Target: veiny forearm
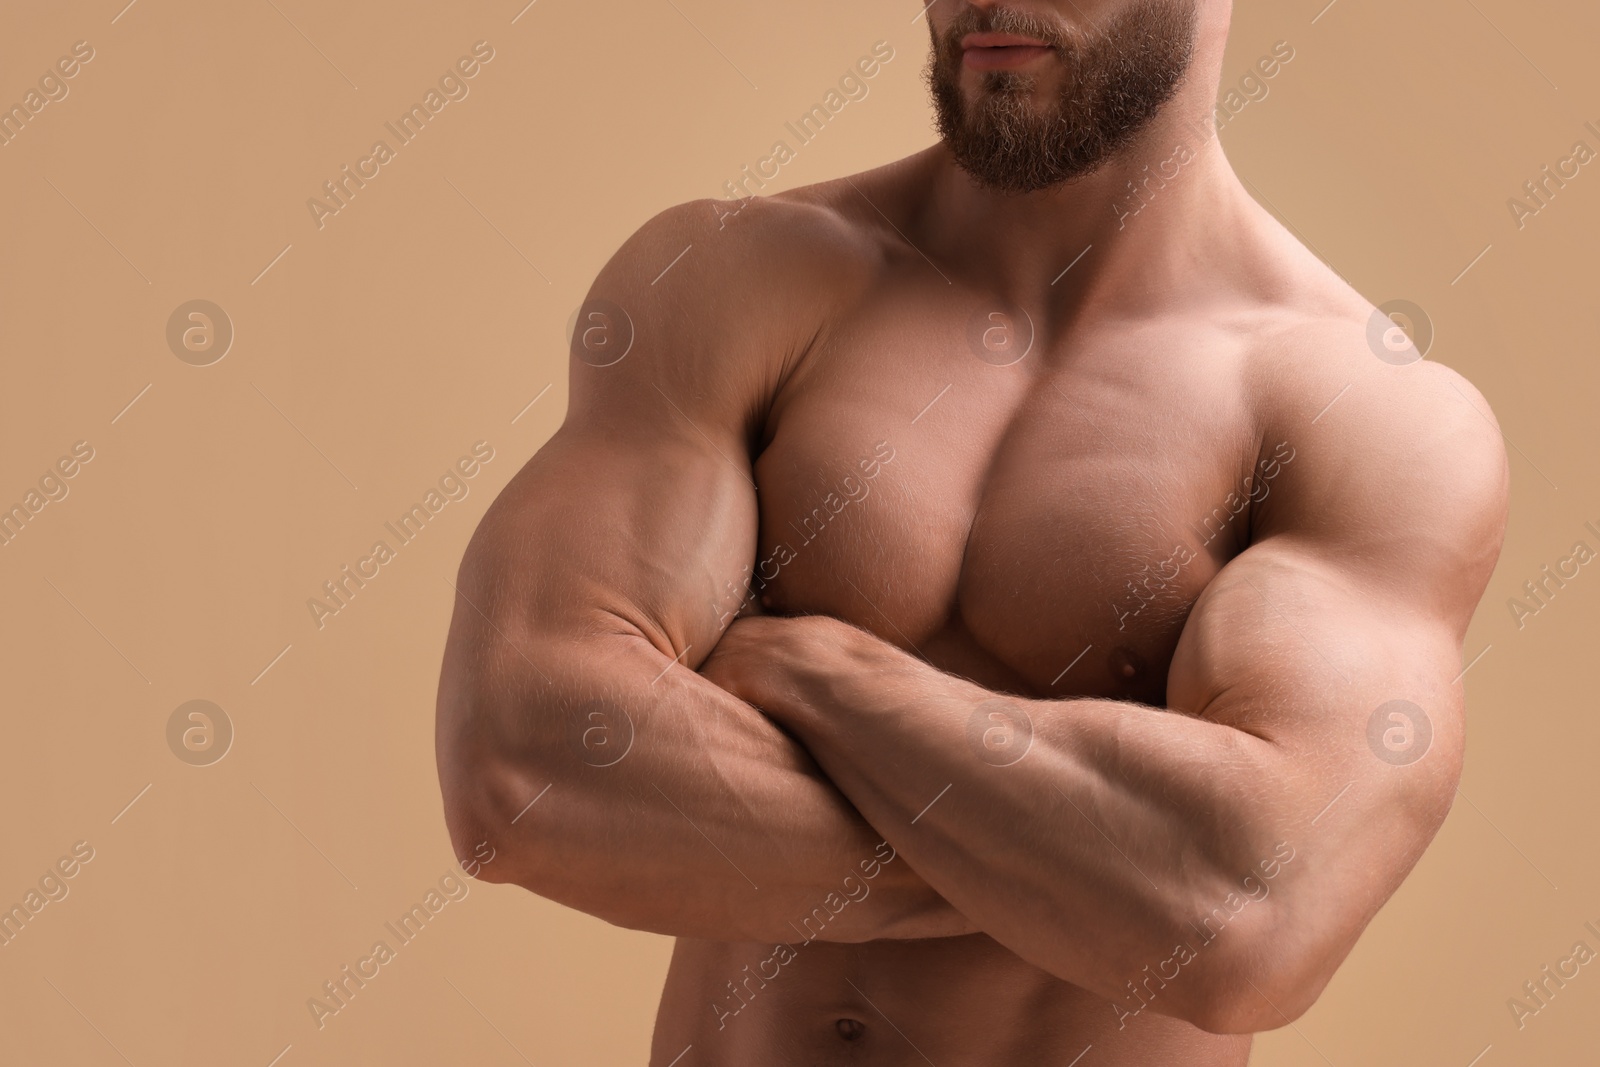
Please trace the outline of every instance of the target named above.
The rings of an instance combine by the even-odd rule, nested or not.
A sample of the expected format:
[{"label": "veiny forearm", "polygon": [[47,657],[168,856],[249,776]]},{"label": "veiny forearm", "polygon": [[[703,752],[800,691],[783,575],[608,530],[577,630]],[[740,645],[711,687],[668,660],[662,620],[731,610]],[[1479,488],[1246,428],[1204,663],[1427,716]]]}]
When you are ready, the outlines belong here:
[{"label": "veiny forearm", "polygon": [[[974,930],[901,859],[878,863],[881,838],[795,741],[759,712],[710,683],[638,635],[618,632],[524,642],[526,654],[448,661],[441,693],[441,722],[471,723],[473,728],[440,734],[441,771],[447,793],[460,796],[452,829],[461,840],[491,840],[503,857],[482,872],[623,926],[666,934],[723,940],[793,941],[809,935],[835,941],[950,935]],[[867,885],[871,894],[819,925],[796,925],[829,897],[848,895],[847,885]]]},{"label": "veiny forearm", "polygon": [[[1005,698],[949,675],[865,635],[807,644],[761,680],[733,684],[796,734],[839,788],[941,894],[991,936],[1029,961],[1093,992],[1138,1006],[1127,985],[1173,957],[1175,944],[1186,941],[1198,951],[1156,1001],[1155,1011],[1207,1019],[1214,990],[1233,981],[1240,947],[1263,929],[1271,909],[1261,904],[1225,911],[1228,929],[1212,945],[1199,925],[1206,914],[1266,883],[1262,862],[1277,876],[1295,847],[1279,830],[1299,823],[1262,808],[1261,773],[1271,759],[1268,743],[1224,726],[1153,708],[1109,700],[1036,701]],[[988,730],[1011,732],[1011,744],[991,748],[983,742]],[[1013,708],[1012,719],[988,720],[987,711]]]},{"label": "veiny forearm", "polygon": [[[936,889],[991,936],[1035,964],[1107,997],[1127,996],[1126,983],[1173,954],[1174,943],[1197,938],[1192,923],[1243,891],[1240,880],[1276,855],[1267,820],[1226,824],[1238,811],[1224,792],[1250,786],[1218,772],[1238,752],[1231,739],[1196,731],[1186,740],[1154,735],[1174,725],[1138,722],[1165,713],[1104,700],[1028,704],[1037,730],[1029,754],[1015,766],[985,765],[968,744],[965,724],[987,697],[952,698],[905,692],[900,698],[878,702],[869,694],[832,718],[827,732],[802,733],[816,758],[845,794],[928,879]],[[1162,1006],[1182,1010],[1188,992],[1203,994],[1206,958],[1187,973],[1200,979],[1170,995]],[[1266,915],[1259,909],[1240,918],[1248,926]],[[873,757],[894,749],[893,762]]]}]

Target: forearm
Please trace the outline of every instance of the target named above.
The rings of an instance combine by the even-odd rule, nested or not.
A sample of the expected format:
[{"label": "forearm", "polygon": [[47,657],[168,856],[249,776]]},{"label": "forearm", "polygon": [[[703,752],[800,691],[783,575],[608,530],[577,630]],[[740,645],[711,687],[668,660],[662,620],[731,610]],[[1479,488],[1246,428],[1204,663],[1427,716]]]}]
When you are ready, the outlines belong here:
[{"label": "forearm", "polygon": [[[947,935],[974,929],[900,858],[883,862],[882,839],[794,740],[765,717],[635,635],[607,634],[574,641],[543,641],[530,653],[545,677],[519,691],[447,673],[441,691],[441,722],[472,722],[476,727],[441,739],[441,772],[448,790],[462,795],[452,828],[462,840],[490,839],[501,855],[483,876],[517,885],[622,926],[673,935],[726,940],[791,941],[812,935],[835,941]],[[860,905],[844,908],[821,929],[799,925],[829,894],[859,896]],[[444,708],[445,699],[474,707]]]},{"label": "forearm", "polygon": [[[765,697],[755,701],[795,734],[849,799],[945,898],[1003,945],[1059,977],[1136,1008],[1127,985],[1174,956],[1175,945],[1187,942],[1196,957],[1159,1000],[1156,1010],[1193,1018],[1210,1017],[1213,992],[1235,980],[1243,945],[1260,945],[1272,909],[1260,903],[1222,913],[1231,918],[1225,937],[1208,936],[1203,920],[1213,909],[1293,880],[1266,881],[1281,874],[1294,846],[1280,831],[1296,824],[1264,806],[1260,771],[1271,758],[1266,742],[1227,727],[1145,706],[1106,700],[1035,701],[1005,698],[939,671],[864,634],[865,640],[811,641],[768,681],[753,684]],[[1012,732],[1010,745],[985,745],[985,731]],[[1009,708],[1009,721],[985,716]]]}]

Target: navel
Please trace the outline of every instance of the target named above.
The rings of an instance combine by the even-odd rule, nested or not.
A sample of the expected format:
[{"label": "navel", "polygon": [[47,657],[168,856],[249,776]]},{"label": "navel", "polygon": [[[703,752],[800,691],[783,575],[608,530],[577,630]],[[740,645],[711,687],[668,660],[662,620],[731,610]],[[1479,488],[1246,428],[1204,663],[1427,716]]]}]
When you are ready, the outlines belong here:
[{"label": "navel", "polygon": [[839,1037],[844,1041],[853,1042],[861,1038],[865,1030],[865,1025],[857,1019],[845,1017],[836,1020],[835,1027]]}]

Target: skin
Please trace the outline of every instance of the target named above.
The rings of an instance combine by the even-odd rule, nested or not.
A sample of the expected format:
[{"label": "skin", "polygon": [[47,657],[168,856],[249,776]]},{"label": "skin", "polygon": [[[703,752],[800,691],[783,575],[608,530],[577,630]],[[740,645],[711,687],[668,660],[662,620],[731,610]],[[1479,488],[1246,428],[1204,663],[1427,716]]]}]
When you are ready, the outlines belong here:
[{"label": "skin", "polygon": [[[1067,1063],[1243,1065],[1252,1032],[1287,1024],[1309,1009],[1372,917],[1414,865],[1449,810],[1463,757],[1462,639],[1503,540],[1509,473],[1494,416],[1472,385],[1438,362],[1380,360],[1367,339],[1373,308],[1287,233],[1239,184],[1216,141],[1195,136],[1214,102],[1229,9],[1203,2],[1191,77],[1132,148],[1080,182],[1014,197],[983,191],[937,146],[864,174],[747,202],[699,201],[665,211],[637,231],[598,276],[575,339],[568,419],[491,506],[464,558],[439,692],[438,757],[448,825],[460,855],[489,840],[498,858],[480,872],[623,926],[678,937],[656,1024],[651,1064]],[[969,340],[997,322],[1032,322],[1026,356],[1007,365]],[[1126,188],[1181,144],[1193,157],[1131,217]],[[1036,2],[1026,9],[1062,20],[1109,17],[1123,0]],[[965,0],[941,0],[927,11],[937,31]],[[1034,67],[1043,94],[1057,75],[1047,54]],[[1397,699],[1421,709],[1408,721],[1379,710]]]}]

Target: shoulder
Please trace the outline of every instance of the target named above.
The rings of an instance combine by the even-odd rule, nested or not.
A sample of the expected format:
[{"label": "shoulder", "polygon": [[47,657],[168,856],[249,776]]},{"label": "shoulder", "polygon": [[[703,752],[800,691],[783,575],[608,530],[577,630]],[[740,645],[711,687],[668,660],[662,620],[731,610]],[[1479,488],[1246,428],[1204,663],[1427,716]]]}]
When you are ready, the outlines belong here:
[{"label": "shoulder", "polygon": [[805,290],[797,296],[811,302],[853,289],[876,272],[905,240],[890,217],[917,203],[926,190],[932,152],[927,150],[885,165],[766,196],[721,199],[705,198],[674,205],[646,221],[622,246],[607,269],[650,282],[666,263],[676,261],[673,271],[700,282],[710,281],[749,291],[804,284]]},{"label": "shoulder", "polygon": [[[906,242],[892,216],[911,210],[925,197],[937,156],[936,146],[883,165],[766,196],[697,199],[671,206],[645,221],[620,248],[602,272],[598,283],[663,286],[673,276],[693,282],[716,284],[737,292],[768,292],[781,287],[798,288],[794,299],[811,304],[860,289]],[[669,274],[658,274],[672,263]]]},{"label": "shoulder", "polygon": [[1503,437],[1488,401],[1461,373],[1416,351],[1377,309],[1360,300],[1336,311],[1286,314],[1262,336],[1251,357],[1252,391],[1258,402],[1262,455],[1277,477],[1261,500],[1252,521],[1253,538],[1281,537],[1315,547],[1317,554],[1387,590],[1409,589],[1464,627],[1493,570],[1503,539],[1509,499],[1509,471]]},{"label": "shoulder", "polygon": [[[869,267],[873,247],[858,225],[824,200],[785,195],[737,200],[704,198],[681,203],[663,210],[642,224],[623,244],[597,277],[596,288],[616,288],[649,294],[657,303],[695,305],[697,300],[710,305],[718,295],[761,295],[782,301],[791,294],[796,303],[821,296],[848,279],[850,272]],[[702,310],[714,314],[717,309],[709,305]]]},{"label": "shoulder", "polygon": [[[603,388],[654,386],[671,394],[670,381],[687,396],[715,403],[719,397],[749,407],[772,395],[835,311],[850,301],[876,269],[874,245],[858,226],[826,203],[796,198],[759,197],[742,200],[699,199],[668,207],[639,226],[600,269],[579,312],[571,343],[574,396],[582,394],[591,378]],[[628,349],[626,369],[601,379],[587,369],[608,366],[612,351]],[[590,322],[601,323],[606,329],[581,329]]]}]

